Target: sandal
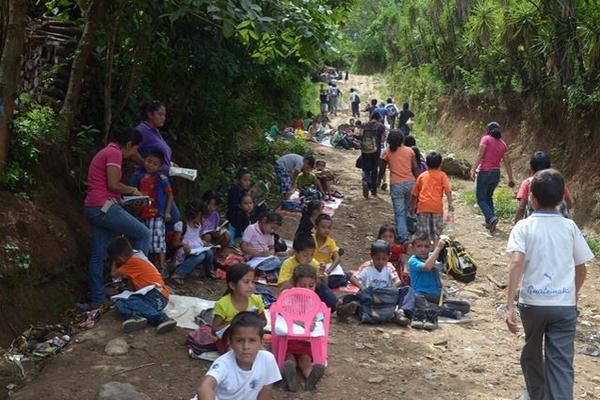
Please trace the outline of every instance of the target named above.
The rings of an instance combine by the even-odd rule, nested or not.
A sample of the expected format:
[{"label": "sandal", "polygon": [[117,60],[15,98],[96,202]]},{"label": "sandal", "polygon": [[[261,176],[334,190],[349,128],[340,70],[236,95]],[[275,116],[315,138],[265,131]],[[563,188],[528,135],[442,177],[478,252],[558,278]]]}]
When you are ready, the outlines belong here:
[{"label": "sandal", "polygon": [[337,190],[330,195],[332,196],[340,199],[344,198],[344,195],[338,191]]}]

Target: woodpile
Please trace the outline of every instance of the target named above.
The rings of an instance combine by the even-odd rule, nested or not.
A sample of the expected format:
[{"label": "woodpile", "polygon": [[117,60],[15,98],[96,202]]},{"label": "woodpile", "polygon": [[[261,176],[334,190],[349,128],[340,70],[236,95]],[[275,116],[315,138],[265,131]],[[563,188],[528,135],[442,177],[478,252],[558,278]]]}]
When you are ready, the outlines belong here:
[{"label": "woodpile", "polygon": [[23,63],[21,70],[21,88],[33,98],[43,104],[49,105],[58,110],[61,105],[67,90],[70,71],[70,58],[75,51],[82,31],[74,22],[45,17],[29,21],[26,29],[27,33]]}]

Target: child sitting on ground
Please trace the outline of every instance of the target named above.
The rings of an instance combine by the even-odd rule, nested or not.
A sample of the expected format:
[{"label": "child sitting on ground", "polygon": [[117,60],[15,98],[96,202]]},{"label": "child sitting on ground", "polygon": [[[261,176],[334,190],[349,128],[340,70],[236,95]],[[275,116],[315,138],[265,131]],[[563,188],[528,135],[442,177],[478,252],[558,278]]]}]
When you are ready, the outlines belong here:
[{"label": "child sitting on ground", "polygon": [[[401,326],[407,326],[410,322],[415,299],[413,290],[408,286],[401,287],[402,283],[398,276],[394,267],[389,262],[390,247],[388,243],[382,240],[376,240],[371,246],[371,263],[351,277],[350,281],[362,291],[368,288],[387,288],[394,287],[399,288],[399,297],[396,311],[393,320]],[[346,322],[348,316],[354,314],[358,310],[360,298],[359,294],[351,294],[343,297],[342,302],[349,307],[344,310],[349,312],[349,314],[342,314],[338,313],[338,320],[341,322]]]},{"label": "child sitting on ground", "polygon": [[329,288],[334,289],[342,286],[346,286],[351,275],[351,272],[345,272],[340,265],[341,258],[339,249],[334,239],[330,236],[333,225],[332,218],[326,214],[320,214],[316,220],[316,231],[313,236],[316,245],[315,260],[320,263],[320,268],[324,270],[324,274],[327,278]]},{"label": "child sitting on ground", "polygon": [[[536,151],[530,160],[530,176],[521,182],[516,198],[519,202],[518,210],[517,210],[514,221],[515,223],[528,216],[533,212],[533,207],[529,201],[529,197],[531,182],[536,172],[551,168],[551,161],[548,155],[541,151]],[[573,207],[571,196],[566,184],[565,184],[563,201],[560,203],[559,212],[566,218],[570,218],[569,210]]]},{"label": "child sitting on ground", "polygon": [[299,191],[300,197],[303,198],[310,198],[323,199],[325,195],[321,182],[313,172],[315,165],[315,159],[311,156],[305,157],[301,172],[297,176],[295,185]]},{"label": "child sitting on ground", "polygon": [[[283,262],[277,283],[280,290],[283,290],[292,287],[292,279],[293,273],[296,267],[301,264],[307,264],[311,266],[319,273],[320,271],[320,265],[318,261],[314,259],[316,245],[312,236],[299,236],[294,239],[293,245],[294,255]],[[323,280],[319,279],[315,290],[321,300],[330,308],[334,311],[345,313],[344,309],[353,306],[348,306],[344,307],[342,303]]]},{"label": "child sitting on ground", "polygon": [[[290,340],[288,344],[286,359],[283,365],[283,377],[287,390],[294,392],[298,391],[297,372],[299,368],[305,380],[305,389],[311,391],[316,389],[316,385],[323,376],[325,371],[325,366],[321,364],[313,364],[310,341]],[[302,288],[315,291],[318,280],[317,271],[310,265],[303,264],[297,266],[292,275],[293,287]],[[319,313],[316,318],[323,318],[322,313]]]},{"label": "child sitting on ground", "polygon": [[417,234],[428,235],[434,242],[435,247],[444,227],[443,195],[447,197],[448,211],[453,212],[452,190],[446,173],[440,170],[442,160],[442,156],[438,153],[434,152],[430,152],[426,158],[428,170],[418,176],[412,192],[413,213],[415,210],[417,214]]},{"label": "child sitting on ground", "polygon": [[405,270],[405,266],[407,261],[407,255],[405,245],[395,243],[396,231],[393,225],[385,224],[380,227],[377,238],[378,239],[386,241],[390,247],[390,252],[389,261],[395,268],[398,275],[401,280],[403,285],[410,285],[410,278],[408,274]]},{"label": "child sitting on ground", "polygon": [[[442,307],[438,307],[441,297],[443,301],[447,297],[443,294],[440,273],[441,263],[436,263],[441,251],[447,246],[445,240],[439,240],[432,252],[430,238],[425,234],[420,233],[414,236],[412,243],[414,253],[408,261],[408,269],[410,274],[412,287],[416,294],[422,296],[437,309],[438,315],[459,320],[462,318],[463,312],[452,308],[455,302],[451,304],[442,303]],[[427,326],[423,326],[427,321],[421,321],[413,320],[413,327],[419,329],[427,329]]]},{"label": "child sitting on ground", "polygon": [[313,232],[317,217],[322,213],[324,206],[322,202],[318,200],[312,200],[305,205],[298,227],[295,233],[295,237],[300,236],[309,236],[313,234]]},{"label": "child sitting on ground", "polygon": [[245,230],[242,238],[241,249],[249,265],[267,274],[271,274],[275,279],[282,263],[285,258],[276,256],[274,235],[275,225],[282,225],[282,218],[276,212],[269,212],[259,218],[258,222],[250,225]]},{"label": "child sitting on ground", "polygon": [[230,221],[230,226],[232,226],[234,235],[233,240],[234,240],[234,244],[241,239],[244,232],[249,225],[252,221],[252,216],[254,208],[254,203],[252,198],[250,194],[247,193],[242,195],[239,199],[238,210],[232,213],[233,217]]},{"label": "child sitting on ground", "polygon": [[135,292],[152,285],[155,287],[144,294],[134,294],[125,299],[118,298],[114,304],[118,312],[125,320],[122,325],[123,332],[128,333],[145,328],[149,324],[156,327],[157,333],[163,333],[173,330],[176,325],[176,321],[170,318],[162,311],[168,304],[170,293],[157,269],[140,253],[135,253],[127,239],[123,237],[117,237],[110,242],[107,249],[108,256],[112,263],[111,276],[126,278]]},{"label": "child sitting on ground", "polygon": [[[226,217],[230,222],[234,220],[236,215],[239,211],[240,200],[242,196],[250,193],[251,177],[250,172],[245,168],[240,168],[236,175],[236,181],[234,185],[232,185],[228,192],[227,205],[227,212]],[[241,237],[243,231],[241,232],[231,232],[231,237]]]},{"label": "child sitting on ground", "polygon": [[228,344],[224,335],[224,331],[238,313],[246,311],[254,312],[258,316],[266,323],[266,318],[264,313],[265,307],[261,296],[254,294],[255,283],[254,285],[255,270],[246,264],[240,263],[228,267],[226,274],[226,279],[227,289],[226,294],[217,301],[214,308],[212,327],[212,333],[218,338],[217,345],[219,352],[223,353],[228,350]]},{"label": "child sitting on ground", "polygon": [[333,173],[326,167],[326,161],[322,160],[318,160],[315,165],[316,167],[315,174],[320,182],[323,189],[325,193],[325,200],[331,201],[332,197],[343,198],[343,195],[338,191],[332,191],[332,186],[335,181],[335,177]]},{"label": "child sitting on ground", "polygon": [[213,262],[213,255],[209,244],[204,242],[201,237],[202,223],[202,211],[203,205],[201,201],[194,200],[187,204],[184,215],[185,222],[183,238],[183,245],[177,252],[175,257],[176,263],[176,268],[170,279],[175,283],[181,285],[186,277],[198,266],[203,265],[204,267],[206,276],[212,279],[216,279]]},{"label": "child sitting on ground", "polygon": [[272,353],[263,350],[263,333],[264,321],[252,312],[241,312],[235,316],[226,332],[231,350],[215,360],[207,372],[198,389],[196,400],[220,399],[218,400],[251,399],[271,400],[273,393],[272,384],[282,379],[276,360]]},{"label": "child sitting on ground", "polygon": [[144,170],[133,175],[132,180],[132,186],[137,187],[143,195],[147,196],[151,199],[148,204],[141,209],[140,218],[151,232],[151,244],[149,252],[151,260],[156,264],[164,277],[168,276],[166,265],[166,255],[165,222],[171,221],[171,210],[173,203],[173,193],[168,176],[160,172],[164,162],[164,154],[160,151],[156,150],[150,152],[144,160]]},{"label": "child sitting on ground", "polygon": [[228,247],[230,240],[230,234],[226,228],[220,226],[220,216],[218,210],[219,199],[217,193],[213,191],[208,191],[203,194],[202,201],[203,205],[202,212],[202,228],[201,237],[204,242],[222,246],[221,250]]}]

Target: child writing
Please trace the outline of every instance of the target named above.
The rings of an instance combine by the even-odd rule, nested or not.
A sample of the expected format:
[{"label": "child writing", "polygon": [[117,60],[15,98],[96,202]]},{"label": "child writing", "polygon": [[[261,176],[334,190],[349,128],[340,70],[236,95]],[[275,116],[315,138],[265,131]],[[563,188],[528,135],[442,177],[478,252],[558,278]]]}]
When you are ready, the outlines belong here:
[{"label": "child writing", "polygon": [[268,212],[255,223],[248,226],[244,232],[241,245],[241,249],[247,261],[250,266],[266,273],[271,273],[276,278],[277,272],[281,266],[284,258],[276,256],[274,235],[275,231],[275,226],[282,224],[282,218],[274,212]]},{"label": "child writing", "polygon": [[325,195],[321,182],[313,172],[315,165],[315,159],[311,156],[304,157],[304,162],[300,173],[297,175],[295,185],[298,189],[301,197],[315,197],[322,199]]},{"label": "child writing", "polygon": [[230,221],[230,226],[233,227],[233,236],[234,242],[240,240],[241,240],[243,234],[246,229],[250,224],[252,219],[251,216],[254,209],[254,203],[252,198],[250,194],[247,193],[242,195],[239,199],[238,210],[232,213],[233,217]]},{"label": "child writing", "polygon": [[[389,262],[390,247],[388,243],[382,240],[376,240],[371,246],[371,263],[357,273],[358,274],[351,277],[350,281],[362,291],[368,288],[378,288],[401,287],[402,283],[397,274],[395,269]],[[410,316],[414,307],[414,293],[410,287],[404,286],[399,291],[399,295],[398,307],[395,313],[394,321],[402,326],[407,326],[410,322],[409,316]],[[354,314],[358,308],[359,304],[359,296],[356,294],[345,295],[342,301],[348,307],[344,310],[349,312],[341,315],[338,311],[338,320],[341,322],[346,322],[348,316]]]},{"label": "child writing", "polygon": [[305,205],[299,225],[295,233],[295,236],[307,236],[312,235],[313,231],[316,221],[317,217],[322,213],[324,207],[323,203],[319,200],[312,200]]},{"label": "child writing", "polygon": [[520,359],[528,394],[531,399],[573,399],[574,370],[573,365],[577,318],[577,299],[586,277],[586,263],[592,260],[594,256],[580,230],[572,220],[564,218],[556,209],[564,199],[564,179],[557,170],[547,169],[536,173],[531,182],[531,201],[534,211],[531,216],[518,222],[511,231],[506,250],[511,254],[510,269],[508,280],[506,324],[511,333],[519,332],[514,301],[515,294],[520,286],[518,306],[525,333],[525,342]]},{"label": "child writing", "polygon": [[211,400],[215,399],[222,400],[271,400],[273,396],[272,384],[282,379],[276,360],[272,353],[263,350],[263,331],[264,321],[252,312],[242,312],[236,315],[226,333],[231,349],[226,353],[215,360],[207,372],[198,389],[196,400]]},{"label": "child writing", "polygon": [[440,168],[442,160],[442,156],[436,152],[431,152],[427,154],[426,161],[428,170],[419,175],[412,192],[413,204],[413,212],[416,211],[417,215],[417,234],[424,234],[430,237],[434,242],[434,246],[436,246],[444,226],[443,212],[443,196],[446,195],[448,206],[448,211],[454,212],[451,187],[447,175]]},{"label": "child writing", "polygon": [[125,320],[122,325],[123,332],[128,333],[145,328],[149,324],[157,327],[156,332],[160,334],[173,330],[176,325],[176,321],[167,317],[163,310],[168,304],[170,293],[160,274],[144,255],[135,253],[127,239],[123,237],[117,237],[110,242],[107,249],[108,256],[112,263],[111,276],[126,278],[135,291],[154,285],[152,289],[143,294],[134,294],[125,299],[119,297],[115,302],[115,307],[119,313]]},{"label": "child writing", "polygon": [[320,268],[324,271],[324,274],[327,278],[328,287],[332,289],[347,285],[351,273],[347,273],[341,268],[340,264],[341,258],[339,248],[334,239],[330,236],[333,225],[333,220],[328,214],[320,214],[316,220],[316,230],[313,236],[316,246],[316,251],[314,257],[316,261],[320,264]]},{"label": "child writing", "polygon": [[408,274],[404,269],[407,259],[406,249],[404,245],[395,243],[396,231],[392,225],[385,224],[380,227],[377,237],[377,239],[384,240],[389,244],[390,248],[389,262],[394,266],[399,277],[404,285],[410,285],[410,278]]},{"label": "child writing", "polygon": [[253,312],[266,323],[266,318],[264,312],[265,307],[261,296],[254,294],[255,283],[254,285],[255,271],[248,264],[238,263],[227,268],[226,279],[227,289],[226,294],[217,301],[214,308],[212,327],[212,333],[220,339],[217,343],[219,349],[223,354],[227,349],[227,345],[223,333],[237,314],[244,311],[248,311]]},{"label": "child writing", "polygon": [[220,230],[220,216],[218,210],[219,199],[217,193],[213,191],[208,191],[203,194],[202,201],[203,206],[202,209],[202,228],[201,237],[204,242],[222,246],[221,249],[228,247],[230,239],[230,233],[226,230],[222,228]]},{"label": "child writing", "polygon": [[[551,168],[551,161],[548,155],[541,151],[536,151],[530,159],[530,172],[531,176],[522,181],[516,197],[519,202],[518,210],[517,210],[514,221],[515,223],[531,214],[533,209],[529,201],[529,197],[531,182],[535,173],[542,170]],[[569,191],[565,183],[564,194],[564,198],[559,207],[560,212],[565,218],[570,218],[569,211],[573,205]]]},{"label": "child writing", "polygon": [[211,279],[216,279],[213,262],[213,255],[208,243],[205,243],[200,236],[202,228],[202,212],[203,206],[202,202],[195,200],[187,204],[184,215],[185,222],[182,243],[182,247],[175,253],[176,269],[170,279],[177,284],[183,284],[185,278],[199,265],[203,265],[207,276]]},{"label": "child writing", "polygon": [[149,252],[153,261],[159,268],[161,274],[166,275],[166,253],[165,222],[171,221],[171,210],[173,203],[173,192],[168,177],[160,171],[164,163],[164,156],[161,151],[155,150],[149,153],[144,160],[144,168],[139,172],[134,174],[132,178],[132,186],[137,187],[142,194],[150,198],[149,204],[143,207],[140,214],[141,219],[151,232],[151,244]]},{"label": "child writing", "polygon": [[[321,364],[313,364],[310,342],[304,341],[292,340],[288,344],[286,359],[283,365],[283,377],[287,390],[294,392],[298,391],[297,369],[300,369],[302,375],[305,380],[305,389],[311,391],[316,389],[316,385],[323,376],[325,372],[325,367]],[[302,264],[295,267],[292,278],[293,287],[302,288],[315,291],[318,280],[317,271],[310,265]],[[316,318],[323,317],[320,312]],[[310,330],[314,329],[314,325]]]}]

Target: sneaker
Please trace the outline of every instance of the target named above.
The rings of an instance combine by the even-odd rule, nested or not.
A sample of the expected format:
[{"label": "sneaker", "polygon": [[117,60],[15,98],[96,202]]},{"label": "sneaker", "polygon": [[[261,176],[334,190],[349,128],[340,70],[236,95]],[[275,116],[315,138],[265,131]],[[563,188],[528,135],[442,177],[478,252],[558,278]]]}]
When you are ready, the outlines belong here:
[{"label": "sneaker", "polygon": [[416,329],[424,329],[424,320],[414,319],[413,319],[410,324],[411,328]]},{"label": "sneaker", "polygon": [[134,317],[129,319],[128,319],[122,323],[122,328],[125,333],[128,333],[140,330],[146,328],[148,324],[147,319],[142,317]]},{"label": "sneaker", "polygon": [[358,309],[359,303],[356,301],[354,301],[349,303],[338,305],[336,308],[336,310],[338,322],[342,322],[345,323],[348,321],[348,317],[356,313],[357,307]]},{"label": "sneaker", "polygon": [[169,318],[158,325],[156,331],[157,334],[161,334],[166,333],[173,330],[176,327],[177,323],[174,319],[170,318]]},{"label": "sneaker", "polygon": [[453,319],[457,320],[461,320],[463,316],[463,313],[460,311],[455,311],[454,314]]},{"label": "sneaker", "polygon": [[294,362],[290,360],[284,362],[282,370],[283,379],[286,387],[288,391],[293,392],[297,392],[298,388],[298,384],[296,366]]},{"label": "sneaker", "polygon": [[429,321],[430,320],[427,320],[423,321],[423,329],[428,331],[432,331],[438,328],[438,326],[437,322]]},{"label": "sneaker", "polygon": [[387,183],[383,183],[381,186],[381,190],[383,191],[387,191],[388,186]]},{"label": "sneaker", "polygon": [[368,184],[365,182],[363,182],[362,185],[363,197],[366,199],[370,198],[369,197],[369,191]]},{"label": "sneaker", "polygon": [[487,229],[489,230],[490,234],[492,234],[496,232],[498,222],[498,218],[497,218],[493,220],[488,224]]},{"label": "sneaker", "polygon": [[405,327],[411,324],[411,323],[410,319],[405,316],[404,310],[399,308],[395,312],[393,321],[399,325],[403,327]]},{"label": "sneaker", "polygon": [[325,367],[321,364],[314,364],[311,371],[309,375],[306,379],[306,383],[305,387],[307,391],[312,391],[316,389],[316,385],[323,376],[325,372]]}]

